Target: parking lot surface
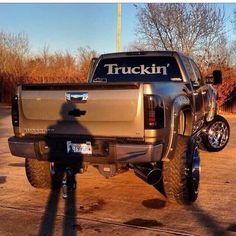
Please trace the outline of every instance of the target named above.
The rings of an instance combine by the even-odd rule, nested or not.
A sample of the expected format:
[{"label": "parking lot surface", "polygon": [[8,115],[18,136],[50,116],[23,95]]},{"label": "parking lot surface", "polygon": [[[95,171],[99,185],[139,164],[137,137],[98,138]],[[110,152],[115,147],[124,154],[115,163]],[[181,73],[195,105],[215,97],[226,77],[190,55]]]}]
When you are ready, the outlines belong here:
[{"label": "parking lot surface", "polygon": [[95,168],[89,167],[87,172],[81,175],[77,175],[77,188],[75,192],[71,192],[67,200],[63,199],[61,191],[53,192],[46,190],[39,190],[32,187],[27,181],[24,168],[24,158],[10,156],[7,138],[13,135],[11,126],[10,107],[0,106],[0,235],[25,235],[104,235],[236,235],[236,115],[225,115],[230,124],[231,132],[230,142],[224,150],[218,153],[208,153],[201,150],[201,163],[202,167],[200,191],[198,199],[192,206],[180,206],[167,202],[164,196],[151,186],[146,184],[140,179],[135,176],[131,170],[127,172],[106,180]]}]

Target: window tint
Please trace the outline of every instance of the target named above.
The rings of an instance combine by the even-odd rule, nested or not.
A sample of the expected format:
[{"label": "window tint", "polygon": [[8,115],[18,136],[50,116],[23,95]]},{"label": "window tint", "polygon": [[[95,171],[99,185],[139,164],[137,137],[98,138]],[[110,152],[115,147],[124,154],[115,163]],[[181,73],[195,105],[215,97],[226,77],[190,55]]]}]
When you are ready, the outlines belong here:
[{"label": "window tint", "polygon": [[201,73],[199,69],[193,60],[190,59],[186,57],[183,57],[183,62],[184,60],[185,67],[192,83],[193,84],[201,86],[205,84],[205,83],[201,75]]},{"label": "window tint", "polygon": [[193,69],[195,73],[196,78],[200,85],[204,85],[204,81],[201,75],[201,73],[199,69],[195,63],[195,62],[191,60],[191,62]]},{"label": "window tint", "polygon": [[166,56],[158,57],[137,56],[135,57],[111,58],[104,59],[100,61],[96,69],[92,80],[94,83],[97,82],[146,82],[165,81],[182,82],[182,76],[175,58]]},{"label": "window tint", "polygon": [[184,60],[185,67],[189,76],[190,76],[190,80],[193,82],[197,81],[196,80],[195,74],[192,66],[191,65],[190,61],[187,57],[183,57],[183,62]]}]

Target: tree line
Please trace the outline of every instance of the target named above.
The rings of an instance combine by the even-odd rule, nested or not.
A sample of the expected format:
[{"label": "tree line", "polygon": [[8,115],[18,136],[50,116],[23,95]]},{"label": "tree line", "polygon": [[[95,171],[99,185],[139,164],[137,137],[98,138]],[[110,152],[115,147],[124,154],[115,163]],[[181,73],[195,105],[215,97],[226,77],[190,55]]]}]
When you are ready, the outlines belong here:
[{"label": "tree line", "polygon": [[[191,57],[196,61],[202,72],[203,76],[209,76],[214,69],[220,69],[223,73],[223,84],[217,87],[219,98],[218,102],[220,106],[236,92],[236,69],[235,65],[236,47],[236,42],[229,42],[227,38],[226,25],[226,21],[229,21],[225,15],[224,9],[215,4],[203,3],[147,3],[149,4],[136,5],[138,22],[136,30],[137,34],[137,41],[131,44],[130,47],[133,50],[173,50],[182,52]],[[236,35],[236,10],[234,13],[234,32],[231,33]]]},{"label": "tree line", "polygon": [[[236,71],[235,62],[236,42],[229,42],[227,38],[227,34],[225,25],[227,20],[224,9],[215,4],[203,3],[148,3],[136,5],[137,17],[137,24],[136,28],[137,40],[129,45],[126,50],[128,51],[141,50],[176,50],[192,57],[198,64],[204,76],[208,75],[215,69],[221,69],[223,73],[224,83],[217,88],[219,93],[219,105],[222,105],[232,94],[236,89]],[[0,102],[9,102],[14,91],[16,84],[21,83],[59,83],[68,82],[73,83],[86,81],[91,58],[98,56],[98,53],[89,48],[79,48],[77,54],[73,55],[68,52],[58,52],[50,53],[49,48],[45,47],[36,55],[32,56],[30,53],[29,41],[27,35],[21,33],[19,34],[0,32]],[[236,12],[235,10],[234,18],[235,31],[231,33],[236,34]]]},{"label": "tree line", "polygon": [[30,55],[29,42],[28,37],[23,34],[15,34],[3,32],[0,32],[0,102],[10,102],[11,98],[15,92],[15,88],[17,84],[26,83],[70,83],[85,82],[87,78],[87,74],[89,69],[90,61],[92,58],[97,56],[97,53],[93,50],[89,48],[79,48],[77,54],[78,55],[73,55],[68,52],[58,52],[50,53],[48,47],[44,47],[41,52],[34,56]]}]

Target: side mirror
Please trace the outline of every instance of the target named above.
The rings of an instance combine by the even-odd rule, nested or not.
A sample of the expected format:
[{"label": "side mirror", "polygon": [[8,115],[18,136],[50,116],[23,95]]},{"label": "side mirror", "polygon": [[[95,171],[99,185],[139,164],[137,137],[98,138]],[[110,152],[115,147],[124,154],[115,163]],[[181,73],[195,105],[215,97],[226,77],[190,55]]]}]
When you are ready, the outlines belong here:
[{"label": "side mirror", "polygon": [[214,70],[213,73],[213,85],[218,85],[222,83],[222,72],[219,70]]}]

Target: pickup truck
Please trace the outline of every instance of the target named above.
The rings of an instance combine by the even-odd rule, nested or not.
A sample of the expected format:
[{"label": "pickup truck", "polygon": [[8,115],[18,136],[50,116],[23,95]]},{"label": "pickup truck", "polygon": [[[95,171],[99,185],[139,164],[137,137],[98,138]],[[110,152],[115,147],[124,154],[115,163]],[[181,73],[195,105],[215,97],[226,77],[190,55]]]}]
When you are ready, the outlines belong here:
[{"label": "pickup truck", "polygon": [[87,83],[68,84],[23,84],[18,86],[12,101],[12,122],[15,136],[9,138],[9,145],[12,155],[25,158],[25,166],[27,179],[31,185],[37,188],[59,188],[66,172],[68,186],[75,187],[75,174],[85,172],[89,164],[96,167],[103,176],[110,177],[133,168],[135,174],[159,190],[171,201],[181,204],[190,204],[196,200],[199,192],[200,170],[200,158],[198,146],[212,152],[221,150],[226,146],[230,134],[229,125],[223,117],[217,114],[217,93],[212,85],[220,84],[222,80],[220,71],[214,71],[210,82],[203,77],[194,61],[181,53],[172,51],[155,51],[151,52],[130,52],[106,54],[92,60]]}]

